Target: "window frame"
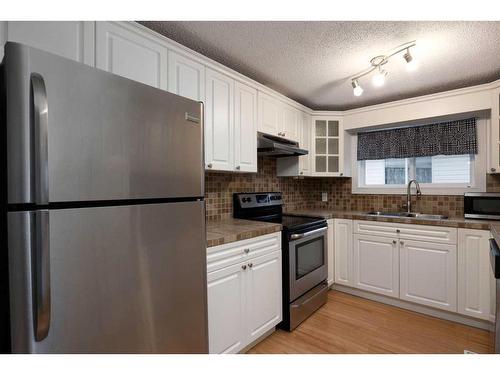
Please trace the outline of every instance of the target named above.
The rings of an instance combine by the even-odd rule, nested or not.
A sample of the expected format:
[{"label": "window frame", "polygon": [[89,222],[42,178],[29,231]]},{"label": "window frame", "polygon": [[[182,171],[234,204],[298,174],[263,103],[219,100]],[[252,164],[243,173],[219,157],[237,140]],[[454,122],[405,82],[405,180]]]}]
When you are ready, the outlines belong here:
[{"label": "window frame", "polygon": [[[486,132],[489,121],[486,119],[477,118],[478,147],[478,154],[473,156],[470,164],[471,172],[470,184],[458,183],[420,183],[421,189],[423,195],[461,195],[467,192],[479,192],[486,191],[486,164],[487,160],[486,155],[487,150],[486,137]],[[407,185],[368,185],[364,184],[364,175],[365,177],[364,162],[357,161],[357,135],[353,134],[351,138],[351,157],[352,163],[351,167],[353,172],[352,177],[352,194],[406,194]],[[415,175],[415,163],[410,161],[408,174],[409,178]]]}]

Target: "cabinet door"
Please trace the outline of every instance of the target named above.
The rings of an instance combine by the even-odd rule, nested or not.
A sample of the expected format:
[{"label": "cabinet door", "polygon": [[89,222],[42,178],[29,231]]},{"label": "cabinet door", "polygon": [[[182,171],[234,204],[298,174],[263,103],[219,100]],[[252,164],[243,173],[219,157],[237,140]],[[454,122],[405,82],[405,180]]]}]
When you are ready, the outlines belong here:
[{"label": "cabinet door", "polygon": [[253,259],[248,262],[246,275],[247,279],[247,308],[246,319],[249,337],[247,343],[252,342],[264,333],[277,325],[282,319],[282,279],[281,272],[282,268],[281,259],[281,252],[277,251],[267,255]]},{"label": "cabinet door", "polygon": [[494,276],[490,264],[489,231],[466,229],[458,229],[458,312],[462,314],[468,315],[476,318],[490,320],[491,316],[490,311],[495,302],[491,300],[491,286],[494,285]]},{"label": "cabinet door", "polygon": [[352,242],[353,238],[352,229],[352,220],[340,219],[335,219],[334,222],[334,277],[335,283],[350,286],[354,286],[353,277],[353,255]]},{"label": "cabinet door", "polygon": [[356,234],[354,237],[353,251],[354,275],[354,287],[389,296],[399,298],[399,248],[397,239],[395,238]]},{"label": "cabinet door", "polygon": [[420,241],[400,240],[400,298],[409,301],[442,309],[457,312],[457,249],[456,245],[452,245],[433,243],[428,243]]},{"label": "cabinet door", "polygon": [[96,22],[96,67],[133,80],[161,89],[167,90],[167,48],[159,42],[144,35],[112,22]]},{"label": "cabinet door", "polygon": [[313,158],[312,163],[313,167],[313,174],[319,176],[343,176],[343,165],[344,161],[343,148],[343,134],[341,122],[339,118],[321,117],[319,118],[314,118],[312,133],[313,134],[312,141]]},{"label": "cabinet door", "polygon": [[236,353],[246,345],[246,330],[244,318],[245,310],[245,282],[246,272],[242,268],[242,264],[238,264],[208,274],[207,281],[208,315],[209,337],[209,353]]},{"label": "cabinet door", "polygon": [[290,140],[299,141],[298,125],[299,117],[298,118],[299,112],[295,109],[287,105],[284,105],[282,111],[282,131],[281,135],[285,138]]},{"label": "cabinet door", "polygon": [[327,253],[328,261],[328,273],[327,280],[328,286],[332,285],[334,282],[334,226],[334,219],[330,219],[326,222],[328,223],[327,236],[327,243],[328,249]]},{"label": "cabinet door", "polygon": [[281,133],[281,108],[278,101],[271,97],[259,91],[258,96],[258,130],[261,132],[273,135],[278,135],[278,133]]},{"label": "cabinet door", "polygon": [[236,81],[235,86],[235,95],[234,122],[235,142],[234,144],[235,170],[245,172],[257,172],[257,148],[256,144],[257,130],[257,90]]},{"label": "cabinet door", "polygon": [[492,90],[491,95],[492,95],[491,120],[491,127],[489,127],[489,142],[490,142],[488,162],[488,173],[500,173],[500,88]]},{"label": "cabinet door", "polygon": [[206,92],[205,115],[205,156],[206,168],[212,170],[233,171],[234,163],[234,81],[229,77],[207,68],[206,71]]},{"label": "cabinet door", "polygon": [[304,175],[307,176],[311,174],[310,164],[311,154],[311,117],[303,112],[300,117],[302,121],[301,126],[299,130],[301,134],[301,137],[299,143],[300,147],[309,151],[307,155],[300,156],[299,161],[300,175]]},{"label": "cabinet door", "polygon": [[8,22],[3,22],[3,29],[5,33],[0,41],[2,52],[0,59],[3,57],[3,44],[7,41],[12,41],[28,45],[57,55],[94,66],[94,22],[70,21],[10,21]]},{"label": "cabinet door", "polygon": [[197,101],[205,101],[205,69],[204,65],[177,53],[169,50],[168,57],[168,91]]}]

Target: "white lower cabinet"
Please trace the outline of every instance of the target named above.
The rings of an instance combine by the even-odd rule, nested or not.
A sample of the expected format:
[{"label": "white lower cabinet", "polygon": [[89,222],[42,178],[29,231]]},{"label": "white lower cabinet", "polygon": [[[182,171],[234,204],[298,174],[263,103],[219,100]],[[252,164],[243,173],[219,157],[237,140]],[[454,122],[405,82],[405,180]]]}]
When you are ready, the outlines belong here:
[{"label": "white lower cabinet", "polygon": [[[217,270],[208,273],[207,282],[209,338],[209,353],[237,353],[277,325],[282,319],[281,232],[210,248],[208,260],[209,269]],[[235,253],[241,252],[239,259],[236,263],[217,269],[222,257],[226,262],[237,258]],[[253,251],[262,255],[252,256]],[[228,253],[232,255],[228,258],[223,255]],[[219,252],[221,257],[217,256]]]},{"label": "white lower cabinet", "polygon": [[353,231],[352,220],[344,219],[334,219],[334,256],[335,260],[334,265],[334,277],[335,283],[350,286],[354,286],[353,273],[353,254],[352,249]]},{"label": "white lower cabinet", "polygon": [[328,270],[327,283],[330,287],[334,282],[334,264],[335,260],[334,251],[334,220],[332,219],[327,220],[328,225],[327,234],[327,252]]},{"label": "white lower cabinet", "polygon": [[207,283],[209,333],[209,349],[210,353],[235,353],[244,347],[246,338],[241,333],[245,331],[245,323],[244,319],[245,307],[245,284],[244,279],[246,275],[240,264],[238,264],[208,274]]},{"label": "white lower cabinet", "polygon": [[489,241],[490,235],[489,231],[484,230],[464,229],[459,229],[458,234],[458,312],[462,314],[471,316],[476,318],[494,321],[495,317],[495,280],[490,263],[490,256]]},{"label": "white lower cabinet", "polygon": [[451,245],[408,240],[400,240],[400,299],[455,312],[457,311],[457,249],[456,245]]},{"label": "white lower cabinet", "polygon": [[355,234],[353,243],[354,287],[398,298],[399,296],[399,248],[397,240],[393,238],[369,235],[365,235]]},{"label": "white lower cabinet", "polygon": [[247,266],[246,281],[247,281],[246,290],[247,301],[246,306],[247,316],[246,320],[247,324],[247,331],[249,335],[248,343],[252,342],[274,327],[281,321],[282,313],[282,292],[281,288],[282,284],[282,266],[280,253],[275,252],[264,256],[256,258],[250,261]]},{"label": "white lower cabinet", "polygon": [[489,252],[489,231],[481,230],[433,226],[339,219],[334,219],[334,247],[335,283],[340,284],[407,301],[470,316],[478,319],[495,321],[495,294],[496,282],[490,265]]}]

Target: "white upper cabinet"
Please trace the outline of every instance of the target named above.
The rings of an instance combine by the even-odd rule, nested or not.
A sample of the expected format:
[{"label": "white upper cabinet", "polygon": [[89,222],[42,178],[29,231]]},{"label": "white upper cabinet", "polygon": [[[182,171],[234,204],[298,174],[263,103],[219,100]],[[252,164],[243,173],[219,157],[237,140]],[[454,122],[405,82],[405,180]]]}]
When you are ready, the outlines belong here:
[{"label": "white upper cabinet", "polygon": [[109,22],[96,22],[96,67],[133,80],[161,89],[167,90],[167,63],[168,51],[166,46],[153,38],[115,23]]},{"label": "white upper cabinet", "polygon": [[354,287],[389,296],[399,298],[399,248],[398,241],[394,238],[377,236],[354,234],[353,256],[354,272]]},{"label": "white upper cabinet", "polygon": [[490,263],[489,235],[489,231],[469,229],[458,229],[458,312],[462,314],[468,315],[476,318],[488,320],[494,320],[495,296],[495,280]]},{"label": "white upper cabinet", "polygon": [[500,173],[500,88],[492,90],[491,98],[492,102],[491,111],[491,126],[489,129],[489,142],[490,142],[489,146],[488,169],[487,173]]},{"label": "white upper cabinet", "polygon": [[169,51],[168,56],[168,91],[197,101],[205,101],[205,66],[189,58],[172,51]]},{"label": "white upper cabinet", "polygon": [[[284,104],[282,111],[282,123],[281,136],[287,139],[296,141],[300,141],[299,124],[299,111],[292,107]],[[302,119],[300,119],[300,124],[302,124]]]},{"label": "white upper cabinet", "polygon": [[226,171],[234,171],[234,80],[207,67],[206,72],[206,92],[205,115],[205,161],[207,169]]},{"label": "white upper cabinet", "polygon": [[257,90],[236,81],[235,86],[234,132],[235,136],[234,147],[234,156],[235,170],[243,172],[257,172],[257,154],[256,150],[257,126]]},{"label": "white upper cabinet", "polygon": [[282,117],[281,106],[279,101],[262,92],[259,91],[258,96],[258,130],[261,132],[273,135],[278,136],[278,133],[281,133],[282,123]]},{"label": "white upper cabinet", "polygon": [[299,163],[300,175],[308,176],[311,175],[311,116],[305,113],[300,113],[299,118],[301,121],[301,126],[299,127],[299,131],[301,135],[299,142],[299,147],[309,151],[308,155],[299,156]]},{"label": "white upper cabinet", "polygon": [[94,22],[72,21],[63,22],[45,21],[10,21],[8,22],[0,22],[0,35],[1,53],[0,60],[3,56],[3,46],[6,41],[11,41],[21,43],[77,61],[93,66],[94,64]]},{"label": "white upper cabinet", "polygon": [[438,243],[429,243],[421,241],[400,240],[400,298],[409,301],[450,311],[457,312],[457,246]]},{"label": "white upper cabinet", "polygon": [[344,176],[344,143],[341,117],[320,117],[314,116],[313,118],[311,147],[312,151],[312,158],[311,163],[313,167],[312,175],[316,176]]}]

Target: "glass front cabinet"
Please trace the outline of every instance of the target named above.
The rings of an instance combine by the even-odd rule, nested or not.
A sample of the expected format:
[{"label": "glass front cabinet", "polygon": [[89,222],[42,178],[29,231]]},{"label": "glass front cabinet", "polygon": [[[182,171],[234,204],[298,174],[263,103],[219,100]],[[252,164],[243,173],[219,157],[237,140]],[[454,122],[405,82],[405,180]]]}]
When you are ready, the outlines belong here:
[{"label": "glass front cabinet", "polygon": [[340,117],[326,116],[313,116],[311,129],[312,133],[311,142],[312,155],[311,162],[313,176],[344,176],[344,141],[342,125],[342,121]]}]

